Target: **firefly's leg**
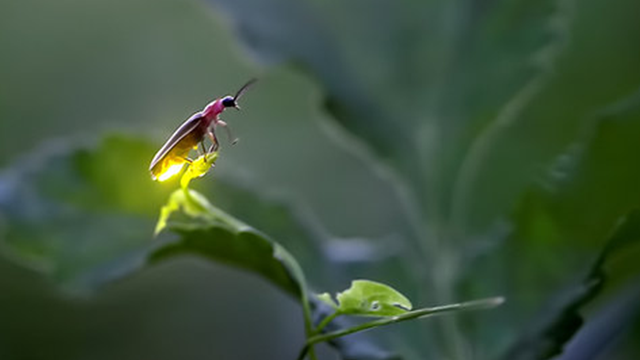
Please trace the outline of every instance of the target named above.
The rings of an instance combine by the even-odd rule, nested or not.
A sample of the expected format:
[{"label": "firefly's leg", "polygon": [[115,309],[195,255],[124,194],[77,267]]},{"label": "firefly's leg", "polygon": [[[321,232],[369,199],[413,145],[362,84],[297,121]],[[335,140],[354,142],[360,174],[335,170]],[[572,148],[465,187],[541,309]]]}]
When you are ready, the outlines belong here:
[{"label": "firefly's leg", "polygon": [[232,145],[233,145],[238,142],[238,138],[234,138],[230,129],[227,123],[221,120],[218,120],[217,124],[218,124],[224,128],[227,134],[228,138]]},{"label": "firefly's leg", "polygon": [[200,143],[200,146],[197,150],[199,155],[205,155],[206,153],[206,147],[203,139]]},{"label": "firefly's leg", "polygon": [[219,145],[215,132],[210,129],[209,128],[207,133],[212,142],[212,144],[207,153],[211,153],[218,150]]}]

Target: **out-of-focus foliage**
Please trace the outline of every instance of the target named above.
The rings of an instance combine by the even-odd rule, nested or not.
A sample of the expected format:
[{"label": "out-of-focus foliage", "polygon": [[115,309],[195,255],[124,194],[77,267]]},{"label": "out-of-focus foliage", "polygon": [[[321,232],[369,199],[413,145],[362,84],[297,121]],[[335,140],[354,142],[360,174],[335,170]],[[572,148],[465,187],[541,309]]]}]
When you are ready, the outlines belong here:
[{"label": "out-of-focus foliage", "polygon": [[[300,330],[299,308],[268,287],[245,276],[214,265],[200,266],[187,256],[146,268],[145,253],[179,240],[168,234],[153,239],[154,221],[177,183],[153,184],[146,170],[151,156],[179,122],[217,96],[229,93],[258,72],[262,80],[243,101],[243,111],[224,115],[241,141],[234,147],[224,143],[214,176],[192,184],[218,207],[283,244],[300,263],[313,290],[344,289],[352,278],[370,278],[390,284],[423,306],[503,294],[508,300],[500,310],[397,325],[371,333],[377,344],[407,359],[495,359],[512,349],[520,354],[536,354],[536,330],[562,321],[564,305],[587,316],[563,356],[578,359],[589,347],[592,358],[634,359],[640,356],[637,341],[612,342],[637,333],[638,272],[636,236],[628,235],[630,245],[608,256],[606,285],[578,310],[576,289],[623,215],[639,206],[640,100],[640,3],[635,0],[452,1],[222,0],[197,1],[149,0],[103,2],[26,0],[0,2],[0,249],[0,359],[219,358],[293,358],[303,339]],[[125,274],[135,274],[84,300],[61,297],[48,281],[73,289],[93,289]],[[153,144],[127,137],[103,137],[114,128],[153,138]],[[570,336],[560,336],[543,345],[559,351]],[[359,353],[391,359],[370,347]],[[617,306],[628,311],[628,316],[615,315]],[[360,338],[356,336],[349,349],[358,348]],[[83,333],[104,334],[98,341]]]},{"label": "out-of-focus foliage", "polygon": [[[564,346],[584,324],[583,318],[580,314],[580,309],[597,295],[605,284],[608,277],[604,267],[608,260],[615,257],[635,245],[637,248],[640,237],[640,213],[636,211],[630,214],[618,227],[606,244],[585,278],[574,288],[568,290],[563,303],[560,303],[558,307],[538,329],[530,329],[528,335],[519,342],[515,343],[503,358],[508,359],[521,359],[550,358],[561,353]],[[567,356],[582,357],[593,352],[577,349],[577,354]]]},{"label": "out-of-focus foliage", "polygon": [[4,222],[3,231],[4,245],[20,258],[45,271],[58,281],[73,287],[89,285],[103,276],[93,272],[101,267],[103,272],[109,272],[107,265],[112,262],[130,262],[133,254],[152,245],[149,231],[153,226],[153,218],[169,193],[167,188],[147,186],[148,174],[144,166],[148,160],[146,155],[153,147],[135,140],[110,137],[97,150],[67,148],[54,153],[37,152],[21,159],[16,165],[5,170],[1,177],[3,195],[0,201]]},{"label": "out-of-focus foliage", "polygon": [[[640,50],[632,44],[640,42],[640,27],[635,16],[640,8],[636,1],[558,1],[428,2],[408,1],[397,3],[367,2],[367,12],[362,1],[350,3],[276,0],[265,2],[211,0],[235,18],[234,24],[244,42],[264,60],[286,59],[300,64],[326,88],[329,110],[341,126],[397,175],[413,227],[412,236],[424,260],[414,266],[421,274],[430,273],[432,287],[423,287],[426,297],[444,300],[461,293],[474,294],[504,290],[509,300],[503,317],[488,315],[470,331],[449,323],[442,324],[443,351],[454,357],[488,357],[507,343],[517,327],[525,329],[543,301],[588,264],[619,217],[637,205],[637,190],[623,184],[633,184],[637,166],[625,156],[635,154],[632,130],[605,139],[607,154],[579,154],[589,142],[588,135],[603,131],[601,116],[626,117],[630,127],[636,127],[635,94],[640,84]],[[594,183],[608,178],[612,183],[588,189],[572,182]],[[485,330],[493,322],[501,325],[493,332]],[[620,200],[611,195],[610,191],[620,191]],[[610,150],[624,146],[619,155]],[[280,24],[274,29],[269,26],[271,20]]]}]

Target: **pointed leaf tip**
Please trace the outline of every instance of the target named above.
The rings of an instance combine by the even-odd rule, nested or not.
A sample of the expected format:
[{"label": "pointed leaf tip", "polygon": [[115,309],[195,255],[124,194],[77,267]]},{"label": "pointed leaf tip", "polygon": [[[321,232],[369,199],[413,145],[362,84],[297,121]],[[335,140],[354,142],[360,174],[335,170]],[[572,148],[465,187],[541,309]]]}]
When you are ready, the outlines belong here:
[{"label": "pointed leaf tip", "polygon": [[338,309],[338,305],[329,293],[325,292],[326,293],[318,294],[317,293],[317,298],[321,301],[335,309]]}]

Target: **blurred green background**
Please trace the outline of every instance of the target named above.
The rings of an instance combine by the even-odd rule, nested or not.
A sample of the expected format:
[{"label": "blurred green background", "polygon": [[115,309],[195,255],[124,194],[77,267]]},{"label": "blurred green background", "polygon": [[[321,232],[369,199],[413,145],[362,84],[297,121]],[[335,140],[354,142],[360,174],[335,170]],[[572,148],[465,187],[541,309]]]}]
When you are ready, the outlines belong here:
[{"label": "blurred green background", "polygon": [[[192,184],[216,205],[282,243],[298,258],[314,290],[334,292],[347,288],[351,279],[364,278],[386,282],[410,297],[417,307],[505,295],[507,304],[489,312],[399,324],[355,339],[365,350],[341,355],[346,359],[441,359],[547,359],[553,347],[568,345],[561,359],[636,359],[640,356],[638,310],[638,238],[632,233],[606,257],[607,282],[592,301],[580,302],[588,288],[589,270],[622,217],[640,205],[638,156],[640,147],[640,4],[635,0],[455,0],[327,0],[189,0],[78,1],[2,0],[0,4],[0,359],[294,359],[305,338],[299,304],[256,275],[188,255],[153,266],[144,264],[145,253],[175,238],[172,234],[152,235],[159,209],[177,184],[151,182],[147,169],[153,154],[180,122],[215,98],[232,92],[253,76],[260,80],[242,100],[243,111],[223,115],[241,141],[232,147],[225,140],[215,171]],[[568,307],[587,315],[585,324],[571,342],[564,319]],[[328,347],[320,349],[322,359],[337,359],[340,355]]]}]

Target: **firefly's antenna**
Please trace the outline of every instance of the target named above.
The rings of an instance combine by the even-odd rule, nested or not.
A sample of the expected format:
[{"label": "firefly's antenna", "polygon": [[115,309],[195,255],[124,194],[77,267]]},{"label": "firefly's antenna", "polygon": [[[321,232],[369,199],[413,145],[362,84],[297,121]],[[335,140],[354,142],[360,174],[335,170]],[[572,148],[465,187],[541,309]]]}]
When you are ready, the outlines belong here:
[{"label": "firefly's antenna", "polygon": [[240,88],[233,98],[235,103],[236,101],[237,103],[238,99],[258,80],[256,78],[252,78],[245,84]]},{"label": "firefly's antenna", "polygon": [[[223,98],[222,103],[224,107],[234,107],[239,110],[240,108],[237,103],[237,101],[257,80],[256,78],[252,78],[240,88],[234,96],[230,99],[227,97]],[[209,150],[210,152],[218,148],[218,143],[215,137],[215,125],[220,125],[225,129],[228,138],[232,145],[238,142],[238,138],[234,138],[232,133],[227,123],[219,119],[214,123],[214,129],[212,137],[215,147],[213,145]],[[232,104],[227,104],[228,99],[232,101]]]}]

